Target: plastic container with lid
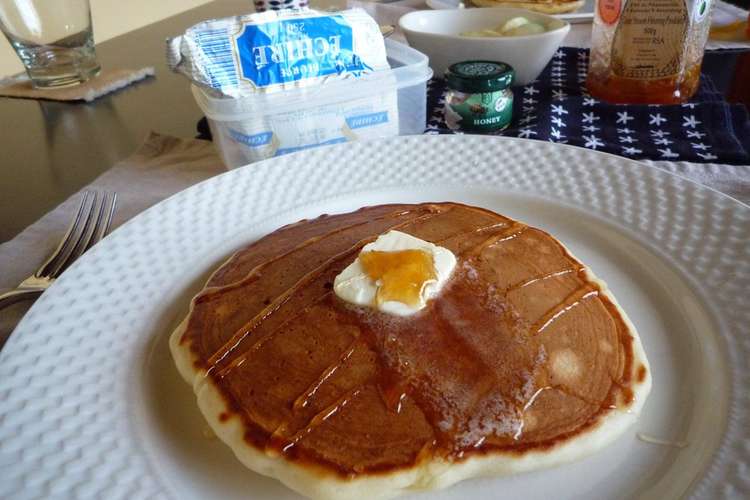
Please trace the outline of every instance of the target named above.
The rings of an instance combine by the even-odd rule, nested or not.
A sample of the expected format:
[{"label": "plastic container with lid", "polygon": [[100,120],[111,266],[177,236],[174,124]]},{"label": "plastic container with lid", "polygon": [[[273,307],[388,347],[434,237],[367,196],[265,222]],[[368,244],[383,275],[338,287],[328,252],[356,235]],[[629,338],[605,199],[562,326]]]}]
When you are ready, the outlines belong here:
[{"label": "plastic container with lid", "polygon": [[227,99],[210,96],[197,86],[192,87],[194,97],[207,118],[215,144],[226,166],[233,168],[264,159],[318,146],[356,140],[423,133],[426,125],[426,82],[433,76],[426,55],[398,42],[386,39],[386,49],[391,69],[372,73],[362,78],[338,80],[321,85],[268,94],[261,93],[238,99]]}]

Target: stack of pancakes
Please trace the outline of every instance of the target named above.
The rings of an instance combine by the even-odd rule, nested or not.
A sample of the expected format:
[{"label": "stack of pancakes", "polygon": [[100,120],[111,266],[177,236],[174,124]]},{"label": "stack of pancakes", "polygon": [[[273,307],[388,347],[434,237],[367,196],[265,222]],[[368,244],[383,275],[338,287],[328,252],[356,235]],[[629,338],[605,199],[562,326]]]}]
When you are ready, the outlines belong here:
[{"label": "stack of pancakes", "polygon": [[[316,498],[385,498],[416,490],[441,488],[472,476],[521,472],[573,460],[604,447],[634,422],[651,386],[650,371],[636,331],[605,286],[550,234],[486,210],[454,203],[373,206],[346,214],[320,217],[281,228],[234,254],[209,280],[204,290],[194,298],[189,315],[171,336],[170,346],[180,374],[194,387],[200,409],[215,432],[250,469],[277,478],[300,493]],[[414,316],[398,317],[344,302],[331,291],[334,278],[355,259],[363,246],[393,228],[449,249],[457,256],[457,267],[439,295]]]},{"label": "stack of pancakes", "polygon": [[551,15],[554,14],[571,13],[581,8],[585,2],[584,0],[540,0],[536,1],[532,0],[470,0],[470,3],[478,7],[509,7],[525,9]]}]

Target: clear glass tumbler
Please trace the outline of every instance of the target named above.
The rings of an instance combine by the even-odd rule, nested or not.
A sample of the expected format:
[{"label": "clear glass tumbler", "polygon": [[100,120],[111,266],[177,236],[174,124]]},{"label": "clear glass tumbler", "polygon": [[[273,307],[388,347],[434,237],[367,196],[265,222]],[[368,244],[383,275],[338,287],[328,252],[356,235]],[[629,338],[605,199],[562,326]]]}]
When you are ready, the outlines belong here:
[{"label": "clear glass tumbler", "polygon": [[96,61],[89,0],[0,0],[0,27],[22,61],[33,85],[38,88],[45,88],[72,85],[90,79],[100,71],[100,64]]}]

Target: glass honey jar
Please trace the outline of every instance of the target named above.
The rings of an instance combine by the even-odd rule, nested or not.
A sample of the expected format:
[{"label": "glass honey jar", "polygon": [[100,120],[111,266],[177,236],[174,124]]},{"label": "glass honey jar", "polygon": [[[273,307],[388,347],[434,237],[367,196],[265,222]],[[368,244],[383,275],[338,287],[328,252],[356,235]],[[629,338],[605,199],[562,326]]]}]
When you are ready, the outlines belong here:
[{"label": "glass honey jar", "polygon": [[711,0],[596,0],[595,15],[592,34],[592,44],[586,85],[592,96],[608,102],[621,103],[673,104],[687,101],[697,91],[703,54],[710,24]]},{"label": "glass honey jar", "polygon": [[502,62],[481,60],[459,62],[451,65],[445,74],[448,91],[446,95],[444,112],[446,123],[450,129],[479,133],[486,133],[499,131],[508,127],[511,121],[513,112],[513,92],[510,87],[513,81],[515,73],[512,67]]}]

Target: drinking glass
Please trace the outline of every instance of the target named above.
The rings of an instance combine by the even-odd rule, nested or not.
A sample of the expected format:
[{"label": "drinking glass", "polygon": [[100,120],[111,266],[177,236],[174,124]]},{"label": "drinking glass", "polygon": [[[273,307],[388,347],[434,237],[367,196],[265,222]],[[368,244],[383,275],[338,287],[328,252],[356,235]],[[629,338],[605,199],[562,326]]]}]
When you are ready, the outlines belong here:
[{"label": "drinking glass", "polygon": [[96,75],[100,69],[95,55],[89,0],[0,0],[0,27],[22,61],[34,87],[41,88],[58,87],[76,84],[89,79]]}]

